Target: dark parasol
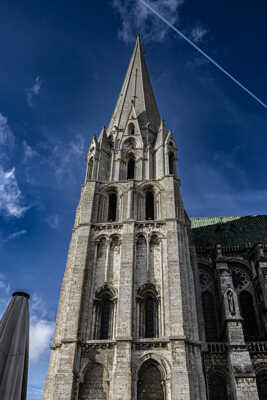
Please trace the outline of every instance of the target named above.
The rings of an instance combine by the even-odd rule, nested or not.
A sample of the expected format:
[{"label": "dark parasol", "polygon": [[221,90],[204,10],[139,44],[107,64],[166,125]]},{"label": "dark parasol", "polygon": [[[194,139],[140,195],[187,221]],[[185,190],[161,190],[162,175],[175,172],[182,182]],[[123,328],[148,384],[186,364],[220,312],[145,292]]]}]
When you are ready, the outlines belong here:
[{"label": "dark parasol", "polygon": [[14,292],[12,298],[0,322],[0,400],[26,400],[27,389],[28,367],[29,339],[29,294],[22,292]]}]

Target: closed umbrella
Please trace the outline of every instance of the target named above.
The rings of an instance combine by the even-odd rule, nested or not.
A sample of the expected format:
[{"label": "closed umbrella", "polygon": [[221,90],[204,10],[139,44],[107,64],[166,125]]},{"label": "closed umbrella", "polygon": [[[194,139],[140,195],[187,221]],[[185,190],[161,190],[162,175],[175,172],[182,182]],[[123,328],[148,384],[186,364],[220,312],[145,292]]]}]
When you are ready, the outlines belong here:
[{"label": "closed umbrella", "polygon": [[29,294],[22,292],[15,292],[0,322],[0,400],[26,400],[27,388],[28,366],[29,340]]}]

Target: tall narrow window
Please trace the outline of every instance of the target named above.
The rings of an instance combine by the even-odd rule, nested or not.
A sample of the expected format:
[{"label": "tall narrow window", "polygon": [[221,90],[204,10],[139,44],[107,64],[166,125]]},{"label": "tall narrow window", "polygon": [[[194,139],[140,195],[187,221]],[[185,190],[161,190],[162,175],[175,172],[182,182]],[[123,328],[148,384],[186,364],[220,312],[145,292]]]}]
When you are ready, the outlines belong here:
[{"label": "tall narrow window", "polygon": [[154,195],[152,191],[147,191],[146,194],[146,219],[149,220],[154,220]]},{"label": "tall narrow window", "polygon": [[135,133],[135,127],[133,123],[130,123],[128,127],[128,134],[130,135],[134,135]]},{"label": "tall narrow window", "polygon": [[135,161],[133,157],[132,157],[128,160],[127,171],[127,177],[128,181],[130,179],[134,179],[135,177]]},{"label": "tall narrow window", "polygon": [[264,373],[260,373],[260,374],[256,376],[257,388],[258,390],[259,400],[266,400],[267,398],[267,374],[266,372]]},{"label": "tall narrow window", "polygon": [[209,400],[228,400],[227,385],[225,377],[221,374],[215,373],[210,373],[208,378],[209,388]]},{"label": "tall narrow window", "polygon": [[112,305],[111,301],[107,298],[105,298],[102,303],[101,311],[101,315],[100,334],[100,339],[108,339],[110,336],[110,325],[111,309]]},{"label": "tall narrow window", "polygon": [[108,214],[108,221],[115,221],[116,219],[117,200],[117,196],[116,193],[110,193],[109,197]]},{"label": "tall narrow window", "polygon": [[239,296],[240,311],[243,319],[243,329],[246,342],[247,341],[252,340],[256,340],[258,337],[258,328],[257,321],[254,308],[252,296],[249,292],[245,291],[242,291]]},{"label": "tall narrow window", "polygon": [[93,175],[93,159],[92,157],[88,163],[87,179],[90,180],[92,179]]},{"label": "tall narrow window", "polygon": [[214,341],[218,340],[218,336],[216,318],[216,311],[214,297],[209,291],[202,292],[202,296],[203,314],[205,327],[206,341]]},{"label": "tall narrow window", "polygon": [[155,322],[155,301],[152,296],[148,296],[145,300],[145,337],[148,338],[152,338],[156,336]]},{"label": "tall narrow window", "polygon": [[169,174],[173,174],[175,173],[174,162],[174,155],[171,151],[169,154]]}]

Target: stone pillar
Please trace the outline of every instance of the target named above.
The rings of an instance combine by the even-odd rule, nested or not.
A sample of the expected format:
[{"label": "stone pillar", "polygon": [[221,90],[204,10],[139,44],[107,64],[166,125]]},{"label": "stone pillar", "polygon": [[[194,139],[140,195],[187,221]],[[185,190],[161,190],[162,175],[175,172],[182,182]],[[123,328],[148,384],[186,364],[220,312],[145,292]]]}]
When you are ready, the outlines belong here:
[{"label": "stone pillar", "polygon": [[256,265],[256,268],[258,276],[259,283],[261,291],[260,300],[261,298],[261,311],[263,315],[264,329],[264,336],[267,337],[267,258],[264,254],[263,244],[258,244],[254,256],[254,261]]},{"label": "stone pillar", "polygon": [[258,396],[256,384],[256,378],[254,370],[246,344],[245,344],[242,325],[242,318],[240,314],[238,299],[234,289],[231,272],[228,267],[227,258],[222,256],[222,249],[220,245],[217,245],[216,269],[219,277],[220,290],[225,330],[226,339],[228,343],[228,368],[230,375],[231,387],[232,385],[231,391],[235,400],[258,400]]},{"label": "stone pillar", "polygon": [[112,400],[125,400],[131,399],[131,358],[132,336],[132,318],[133,280],[134,245],[134,223],[128,223],[124,225],[124,231],[121,243],[121,255],[120,278],[117,312],[117,314],[116,348],[114,358]]}]

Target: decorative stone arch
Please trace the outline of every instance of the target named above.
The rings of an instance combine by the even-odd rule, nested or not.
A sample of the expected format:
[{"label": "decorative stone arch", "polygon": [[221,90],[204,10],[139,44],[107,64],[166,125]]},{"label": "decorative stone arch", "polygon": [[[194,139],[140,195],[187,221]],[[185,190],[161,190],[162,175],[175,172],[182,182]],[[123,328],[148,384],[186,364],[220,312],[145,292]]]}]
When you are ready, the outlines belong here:
[{"label": "decorative stone arch", "polygon": [[126,136],[121,139],[120,149],[126,151],[130,151],[128,150],[134,151],[137,147],[138,141],[137,137],[133,136]]},{"label": "decorative stone arch", "polygon": [[149,181],[151,182],[143,182],[138,185],[137,190],[139,190],[143,191],[147,190],[147,188],[151,187],[158,193],[164,190],[164,189],[160,183],[153,181]]},{"label": "decorative stone arch", "polygon": [[94,305],[93,312],[93,323],[94,331],[93,335],[94,339],[99,340],[108,340],[113,338],[115,333],[115,329],[117,309],[117,291],[111,284],[105,283],[104,285],[97,289],[95,293],[95,297],[93,301]]},{"label": "decorative stone arch", "polygon": [[136,212],[137,220],[144,220],[146,219],[146,215],[145,211],[146,207],[146,192],[151,190],[154,194],[154,219],[159,219],[161,216],[161,194],[163,190],[162,186],[156,182],[143,182],[137,186],[135,191],[137,204],[136,205]]},{"label": "decorative stone arch", "polygon": [[79,384],[79,391],[77,399],[80,400],[94,400],[96,391],[100,394],[102,399],[109,400],[110,396],[110,378],[109,374],[108,369],[104,364],[88,359],[82,363],[78,376]]},{"label": "decorative stone arch", "polygon": [[137,332],[139,337],[144,338],[152,338],[159,337],[161,333],[160,314],[160,297],[159,293],[154,284],[150,283],[146,283],[137,290]]},{"label": "decorative stone arch", "polygon": [[118,185],[111,184],[107,185],[98,192],[98,216],[97,220],[100,222],[111,222],[118,221],[120,216],[119,213],[121,207],[120,206],[121,190]]},{"label": "decorative stone arch", "polygon": [[168,360],[164,356],[149,352],[138,359],[132,370],[132,395],[133,400],[137,400],[138,390],[138,378],[142,367],[145,363],[150,361],[154,362],[158,369],[161,377],[161,381],[163,388],[163,400],[171,400],[171,367]]}]

